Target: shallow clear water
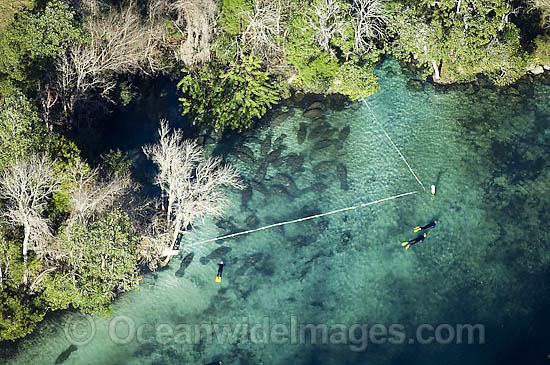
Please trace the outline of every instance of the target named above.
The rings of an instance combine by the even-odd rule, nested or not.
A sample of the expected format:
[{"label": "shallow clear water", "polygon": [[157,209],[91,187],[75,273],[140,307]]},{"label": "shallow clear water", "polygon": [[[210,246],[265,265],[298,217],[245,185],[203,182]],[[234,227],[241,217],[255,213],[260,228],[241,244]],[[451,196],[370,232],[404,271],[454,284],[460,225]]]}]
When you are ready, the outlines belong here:
[{"label": "shallow clear water", "polygon": [[[547,274],[550,258],[546,226],[550,210],[550,171],[547,154],[550,143],[550,86],[543,82],[500,90],[463,88],[459,90],[437,89],[427,84],[420,92],[407,89],[407,78],[396,63],[388,60],[379,69],[381,90],[367,102],[426,187],[437,185],[436,199],[424,192],[372,119],[366,107],[358,103],[339,111],[326,110],[316,126],[325,121],[337,132],[349,125],[351,132],[346,140],[316,151],[313,147],[318,139],[298,144],[297,133],[300,123],[307,123],[309,135],[312,121],[302,117],[303,110],[289,108],[290,117],[278,126],[253,133],[262,140],[270,133],[273,140],[285,133],[283,157],[294,154],[304,156],[303,171],[292,173],[288,159],[277,167],[270,164],[262,184],[269,191],[264,194],[254,190],[246,209],[241,203],[241,192],[231,192],[233,205],[227,210],[225,225],[209,220],[188,241],[205,239],[247,227],[246,218],[254,214],[263,225],[367,202],[411,191],[419,193],[356,210],[221,241],[193,247],[195,258],[182,277],[175,276],[181,257],[174,259],[168,269],[146,276],[140,290],[125,294],[114,303],[112,318],[89,317],[91,322],[66,312],[47,318],[32,335],[14,345],[4,344],[1,357],[13,364],[52,363],[69,347],[68,334],[74,342],[85,342],[94,325],[93,337],[70,354],[64,364],[174,364],[199,364],[219,359],[228,364],[389,364],[436,364],[541,363],[548,361],[544,333],[549,323]],[[437,334],[444,343],[459,324],[484,324],[485,344],[474,344],[440,343],[420,344],[416,335],[418,325],[433,324],[434,331],[423,331],[423,338]],[[328,329],[328,339],[273,334],[273,330],[292,330],[293,323],[323,325]],[[412,228],[437,218],[439,223],[426,240],[405,252],[400,243],[415,237]],[[402,325],[403,340],[393,334],[365,337],[359,324]],[[232,250],[222,256],[226,264],[221,285],[214,282],[219,258],[203,259],[222,244]],[[231,342],[223,333],[209,339],[204,328],[215,325],[239,332]],[[251,167],[230,155],[227,159],[240,168],[248,182],[262,162]],[[278,194],[269,189],[284,182],[281,173],[291,176],[296,186]],[[335,166],[346,166],[348,190],[343,190]],[[322,161],[328,161],[325,178],[312,173]],[[246,144],[261,162],[260,145],[250,140]],[[308,187],[321,181],[327,188],[317,192]],[[270,333],[267,340],[253,326],[257,324]],[[195,324],[203,324],[202,337],[193,334]]]}]

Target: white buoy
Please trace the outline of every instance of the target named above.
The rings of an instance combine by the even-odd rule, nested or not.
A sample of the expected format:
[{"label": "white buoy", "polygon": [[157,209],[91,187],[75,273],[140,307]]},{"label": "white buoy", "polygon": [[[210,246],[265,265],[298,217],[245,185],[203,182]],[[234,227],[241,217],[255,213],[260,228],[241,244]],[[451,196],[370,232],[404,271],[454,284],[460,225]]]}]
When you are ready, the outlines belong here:
[{"label": "white buoy", "polygon": [[431,192],[432,196],[435,196],[436,192],[436,188],[435,185],[431,185]]}]

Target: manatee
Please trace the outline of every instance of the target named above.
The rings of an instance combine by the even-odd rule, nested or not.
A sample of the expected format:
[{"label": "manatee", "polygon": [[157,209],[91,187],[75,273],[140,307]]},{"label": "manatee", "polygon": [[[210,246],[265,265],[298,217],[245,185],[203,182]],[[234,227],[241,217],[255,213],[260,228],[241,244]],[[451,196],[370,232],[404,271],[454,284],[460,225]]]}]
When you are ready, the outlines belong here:
[{"label": "manatee", "polygon": [[282,185],[290,191],[294,196],[298,190],[298,189],[294,181],[289,175],[281,173],[277,173],[276,177],[278,181]]},{"label": "manatee", "polygon": [[273,143],[273,148],[279,148],[282,144],[282,143],[287,136],[287,135],[283,133],[278,137],[277,137]]},{"label": "manatee", "polygon": [[331,171],[332,170],[334,165],[334,161],[328,160],[326,161],[321,162],[314,167],[312,171],[314,175],[328,176],[328,175]]},{"label": "manatee", "polygon": [[264,254],[260,252],[256,252],[248,256],[243,264],[243,268],[247,269],[255,265],[264,258]]},{"label": "manatee", "polygon": [[76,345],[72,344],[64,351],[59,355],[55,361],[55,364],[61,364],[66,361],[70,354],[78,349]]},{"label": "manatee", "polygon": [[253,189],[258,191],[265,195],[267,192],[266,188],[260,183],[256,181],[251,181],[251,183],[250,184]]},{"label": "manatee", "polygon": [[350,128],[351,127],[347,126],[343,128],[342,128],[339,133],[339,137],[338,135],[339,140],[343,142],[344,141],[347,139],[350,133]]},{"label": "manatee", "polygon": [[305,157],[303,154],[298,155],[296,154],[289,154],[286,158],[287,164],[290,165],[292,174],[303,171],[303,164]]},{"label": "manatee", "polygon": [[265,180],[264,179],[267,172],[267,165],[266,163],[262,163],[258,168],[255,175],[255,179],[259,181]]},{"label": "manatee", "polygon": [[261,140],[258,137],[254,136],[249,136],[245,138],[245,143],[252,143],[261,144]]},{"label": "manatee", "polygon": [[248,186],[241,192],[241,197],[242,207],[245,209],[247,209],[247,205],[248,203],[252,198],[253,193],[252,188]]},{"label": "manatee", "polygon": [[314,102],[308,106],[307,110],[315,109],[319,109],[323,110],[324,109],[324,105],[321,101],[318,101]]},{"label": "manatee", "polygon": [[347,180],[347,169],[344,164],[340,163],[339,162],[336,166],[336,171],[340,184],[342,190],[348,190],[349,188]]},{"label": "manatee", "polygon": [[299,235],[289,239],[289,240],[295,248],[296,247],[303,247],[307,246],[312,243],[312,241],[311,237],[308,237],[304,235]]},{"label": "manatee", "polygon": [[299,129],[297,133],[297,139],[299,144],[302,144],[304,141],[306,137],[307,133],[307,124],[305,123],[300,123]]},{"label": "manatee", "polygon": [[205,258],[206,263],[208,263],[210,260],[215,259],[221,258],[232,250],[230,247],[222,246],[213,251],[207,256]]},{"label": "manatee", "polygon": [[180,277],[182,277],[183,276],[186,269],[191,263],[193,260],[194,256],[194,252],[189,252],[191,253],[187,254],[181,262],[180,267],[176,273],[175,272],[175,276]]},{"label": "manatee", "polygon": [[271,126],[274,127],[279,125],[282,123],[289,117],[290,113],[288,112],[284,112],[275,116],[271,121]]},{"label": "manatee", "polygon": [[302,116],[305,118],[314,119],[312,118],[317,118],[323,115],[323,114],[322,110],[318,109],[311,109],[306,111],[305,111]]},{"label": "manatee", "polygon": [[235,154],[236,158],[247,164],[253,165],[255,164],[255,160],[247,154],[246,153],[241,151],[237,151]]},{"label": "manatee", "polygon": [[254,159],[254,155],[252,150],[248,147],[243,145],[239,148],[239,152],[241,152],[247,155],[251,158]]},{"label": "manatee", "polygon": [[260,151],[262,156],[266,156],[271,149],[271,138],[272,138],[270,134],[268,134],[262,142],[261,145]]},{"label": "manatee", "polygon": [[330,126],[327,122],[323,122],[313,127],[312,128],[308,136],[308,140],[311,140],[316,139],[322,136],[327,137],[331,131],[332,130]]},{"label": "manatee", "polygon": [[271,192],[276,195],[287,198],[287,199],[292,200],[293,198],[288,191],[284,186],[279,184],[276,184],[271,187]]},{"label": "manatee", "polygon": [[334,144],[335,142],[335,140],[329,139],[322,139],[324,140],[317,141],[313,147],[312,149],[315,150],[320,150],[328,147]]},{"label": "manatee", "polygon": [[315,183],[311,184],[310,189],[317,192],[321,192],[327,189],[327,186],[325,184],[321,183],[317,182],[319,183]]},{"label": "manatee", "polygon": [[273,162],[278,159],[281,156],[282,150],[280,147],[275,150],[269,153],[266,158],[265,160],[267,163],[272,162]]},{"label": "manatee", "polygon": [[[282,235],[284,235],[284,226],[282,225],[278,226],[275,226],[271,228],[273,231],[278,233]],[[271,216],[266,216],[265,219],[267,224],[272,224],[279,223],[280,221]]]},{"label": "manatee", "polygon": [[250,215],[246,218],[246,222],[247,228],[255,228],[259,225],[260,221],[258,217],[254,215]]}]

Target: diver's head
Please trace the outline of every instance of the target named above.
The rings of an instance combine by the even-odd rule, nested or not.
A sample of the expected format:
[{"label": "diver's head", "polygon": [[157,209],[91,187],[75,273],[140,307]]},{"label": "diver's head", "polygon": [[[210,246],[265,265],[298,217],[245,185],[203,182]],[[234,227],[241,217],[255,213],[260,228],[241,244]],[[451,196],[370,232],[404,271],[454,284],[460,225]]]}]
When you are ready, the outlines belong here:
[{"label": "diver's head", "polygon": [[436,220],[434,220],[434,224],[437,224],[439,222]]},{"label": "diver's head", "polygon": [[427,237],[427,233],[423,233],[423,237]]}]

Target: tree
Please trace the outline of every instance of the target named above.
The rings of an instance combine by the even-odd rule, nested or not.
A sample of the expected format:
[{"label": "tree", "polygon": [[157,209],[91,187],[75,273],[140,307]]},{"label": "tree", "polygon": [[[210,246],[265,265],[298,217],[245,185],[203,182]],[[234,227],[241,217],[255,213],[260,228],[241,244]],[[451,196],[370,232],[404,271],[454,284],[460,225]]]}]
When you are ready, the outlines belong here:
[{"label": "tree", "polygon": [[64,115],[70,119],[78,102],[84,100],[91,93],[97,93],[102,97],[108,99],[110,93],[115,87],[117,82],[116,75],[127,73],[155,74],[164,68],[159,55],[159,47],[163,34],[163,28],[155,24],[145,23],[135,5],[131,4],[117,11],[110,11],[106,14],[92,13],[86,20],[84,27],[89,41],[75,43],[57,59],[57,75],[56,88],[59,93],[62,103]]},{"label": "tree", "polygon": [[[29,160],[17,163],[0,176],[0,198],[5,200],[6,204],[3,214],[7,219],[9,223],[16,227],[23,226],[24,230],[24,236],[21,249],[25,268],[27,268],[28,254],[29,250],[33,250],[39,255],[44,255],[47,251],[47,245],[52,236],[46,220],[41,215],[51,194],[59,188],[59,182],[56,178],[53,171],[53,163],[44,155],[40,156],[34,155]],[[27,272],[23,276],[23,284],[27,284]]]},{"label": "tree", "polygon": [[59,260],[54,274],[44,278],[44,293],[52,307],[56,309],[65,309],[70,305],[81,310],[86,313],[91,313],[107,309],[115,296],[137,287],[140,279],[137,266],[136,255],[137,238],[128,231],[130,226],[128,216],[119,210],[114,210],[98,220],[87,224],[83,223],[77,223],[66,226],[58,238],[60,250]]},{"label": "tree", "polygon": [[26,91],[31,90],[36,87],[38,81],[49,69],[58,55],[64,52],[68,45],[80,39],[81,34],[73,13],[67,4],[58,0],[53,0],[48,2],[43,12],[39,13],[34,13],[29,10],[23,10],[17,14],[9,25],[5,28],[0,36],[0,71],[7,79],[4,83],[12,83]]},{"label": "tree", "polygon": [[197,221],[202,220],[208,216],[221,217],[225,208],[230,202],[221,189],[223,186],[243,189],[238,173],[231,165],[223,165],[218,158],[205,158],[202,148],[193,140],[183,140],[183,132],[177,129],[170,133],[170,129],[166,120],[162,120],[158,131],[160,139],[157,144],[143,146],[143,152],[157,166],[158,170],[154,183],[160,187],[162,196],[165,219],[165,225],[158,241],[163,248],[173,250],[180,234],[193,226]]},{"label": "tree", "polygon": [[254,121],[262,117],[272,105],[276,104],[285,94],[285,89],[278,83],[274,83],[267,71],[263,71],[259,60],[251,56],[246,56],[242,60],[234,62],[227,66],[216,62],[212,62],[196,71],[182,70],[186,73],[177,86],[183,95],[180,99],[184,115],[189,113],[195,123],[206,123],[211,125],[217,130],[221,130],[227,127],[240,130],[249,128]]},{"label": "tree", "polygon": [[432,69],[426,74],[433,74],[434,81],[445,83],[474,81],[476,74],[486,74],[498,85],[504,85],[514,82],[525,73],[526,56],[521,46],[518,28],[508,19],[515,12],[510,3],[502,0],[492,0],[483,2],[446,0],[437,2],[422,0],[411,4],[394,4],[391,13],[391,28],[394,32],[393,53],[400,58],[410,61],[412,56],[421,66]]},{"label": "tree", "polygon": [[17,160],[22,160],[40,148],[44,141],[45,131],[41,131],[40,119],[39,119],[35,109],[29,100],[21,92],[14,92],[0,98],[0,172],[3,171]]},{"label": "tree", "polygon": [[69,220],[71,222],[85,223],[95,215],[102,213],[114,203],[115,199],[127,191],[130,186],[130,179],[128,175],[113,175],[107,180],[99,180],[99,168],[91,169],[82,160],[78,160],[69,172],[69,180],[71,187],[71,212]]}]

